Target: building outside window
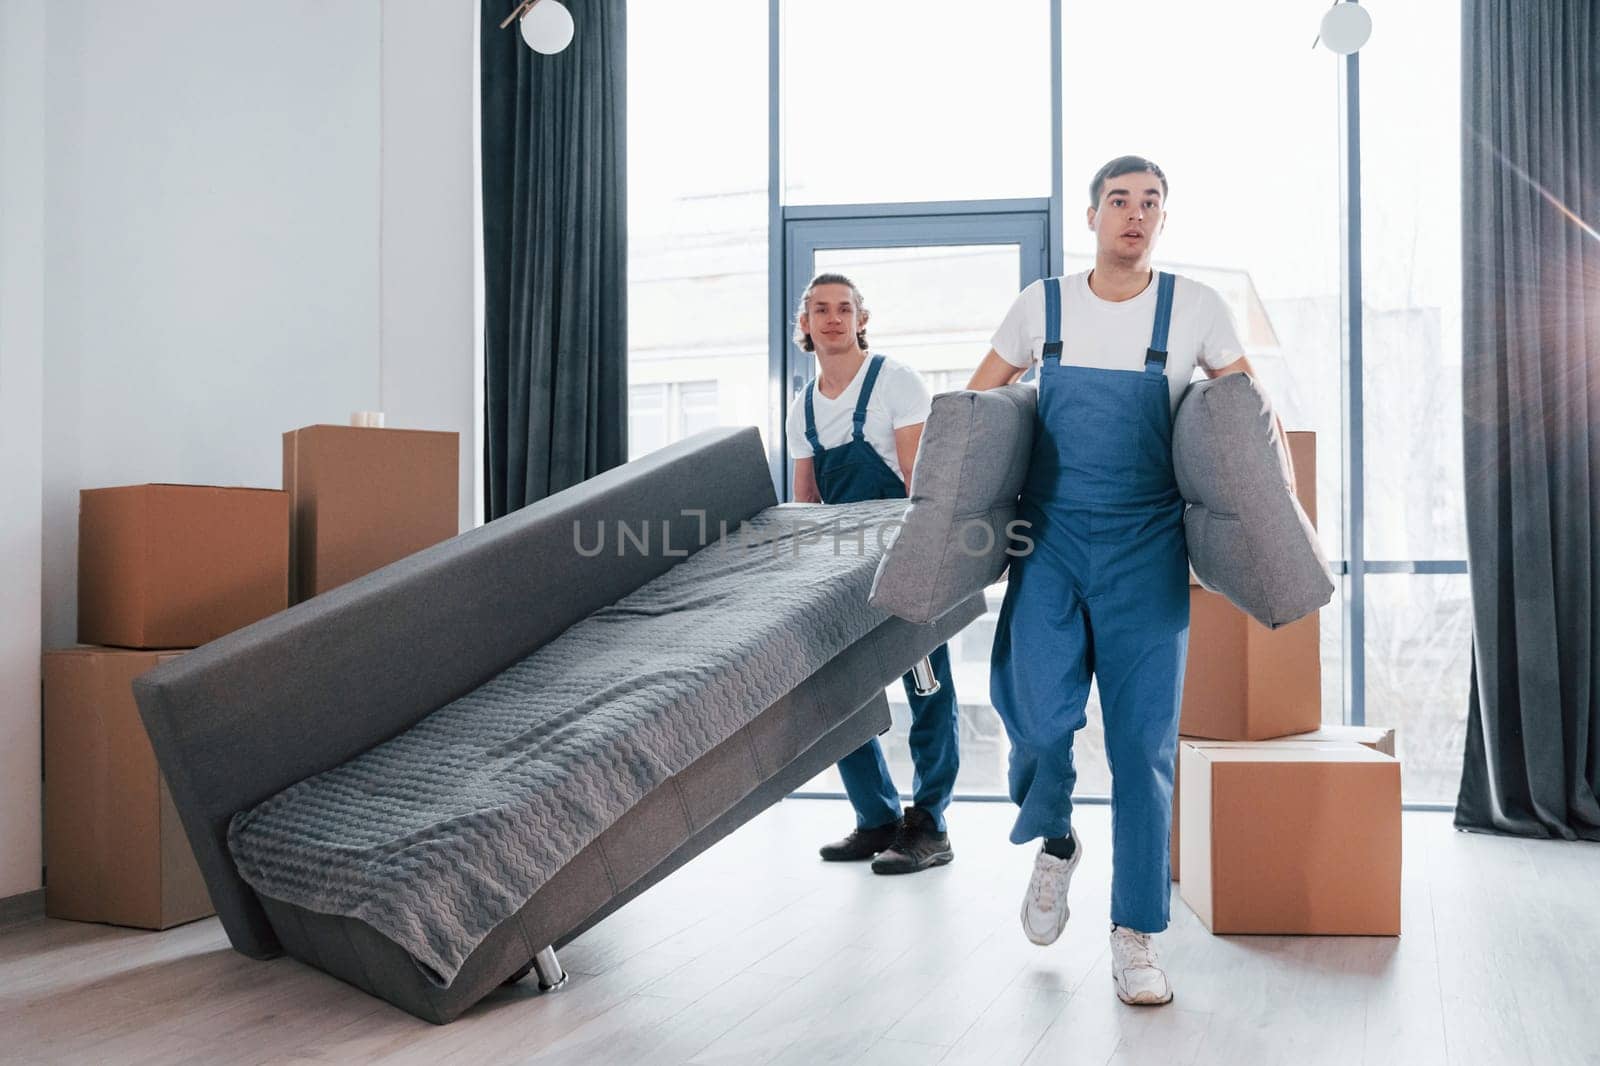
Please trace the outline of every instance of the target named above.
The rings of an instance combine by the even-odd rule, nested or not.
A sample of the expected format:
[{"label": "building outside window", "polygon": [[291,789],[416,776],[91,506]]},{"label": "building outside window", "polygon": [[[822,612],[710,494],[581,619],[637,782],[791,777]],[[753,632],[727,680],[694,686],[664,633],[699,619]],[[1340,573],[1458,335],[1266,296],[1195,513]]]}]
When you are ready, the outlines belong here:
[{"label": "building outside window", "polygon": [[629,457],[631,461],[687,436],[722,424],[718,382],[714,380],[633,384],[629,385]]}]

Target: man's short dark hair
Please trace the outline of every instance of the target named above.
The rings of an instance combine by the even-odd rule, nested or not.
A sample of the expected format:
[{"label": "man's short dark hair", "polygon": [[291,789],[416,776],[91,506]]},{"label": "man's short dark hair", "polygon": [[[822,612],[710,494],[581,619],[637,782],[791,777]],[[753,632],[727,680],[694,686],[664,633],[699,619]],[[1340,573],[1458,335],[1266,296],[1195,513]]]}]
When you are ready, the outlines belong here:
[{"label": "man's short dark hair", "polygon": [[1164,199],[1168,194],[1168,182],[1162,169],[1152,161],[1143,157],[1132,155],[1125,155],[1109,161],[1096,172],[1089,186],[1091,207],[1097,208],[1103,191],[1105,182],[1127,174],[1147,172],[1153,173],[1160,181]]}]

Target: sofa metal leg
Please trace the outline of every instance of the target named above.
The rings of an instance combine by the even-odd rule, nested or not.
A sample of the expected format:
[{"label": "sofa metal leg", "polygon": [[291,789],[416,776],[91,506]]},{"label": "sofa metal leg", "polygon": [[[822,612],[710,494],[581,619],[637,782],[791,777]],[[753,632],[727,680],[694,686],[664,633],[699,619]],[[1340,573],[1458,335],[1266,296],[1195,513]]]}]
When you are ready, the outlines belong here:
[{"label": "sofa metal leg", "polygon": [[913,685],[917,695],[922,696],[928,696],[938,692],[941,686],[936,676],[929,658],[925,656],[912,666]]},{"label": "sofa metal leg", "polygon": [[562,987],[568,981],[568,975],[560,964],[552,947],[547,946],[539,951],[532,960],[532,965],[538,976],[539,987],[543,991],[553,991]]}]

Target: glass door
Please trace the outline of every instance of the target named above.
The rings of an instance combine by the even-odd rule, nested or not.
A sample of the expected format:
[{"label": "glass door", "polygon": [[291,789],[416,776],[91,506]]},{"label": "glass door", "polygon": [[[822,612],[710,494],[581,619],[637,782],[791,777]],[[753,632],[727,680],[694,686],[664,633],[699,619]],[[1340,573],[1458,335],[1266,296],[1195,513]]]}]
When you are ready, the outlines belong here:
[{"label": "glass door", "polygon": [[[787,223],[786,288],[790,322],[808,279],[821,272],[840,272],[856,283],[870,312],[869,349],[916,368],[934,393],[963,389],[989,347],[990,338],[1020,288],[1047,273],[1046,215],[1042,212],[987,212],[958,218],[917,216],[804,219]],[[989,610],[950,642],[952,672],[959,701],[962,761],[957,790],[966,794],[1005,794],[1007,749],[1004,732],[989,702],[989,662],[996,615],[1004,590],[1003,583],[988,589]],[[913,774],[907,744],[909,708],[903,686],[895,683],[888,691],[894,725],[884,740],[885,753],[898,786],[909,790]],[[789,344],[786,399],[792,399],[814,373],[813,358]],[[830,769],[806,785],[804,792],[836,794],[843,790],[836,770]],[[1097,746],[1085,735],[1080,769],[1087,789],[1104,792],[1105,784],[1095,779],[1089,749]],[[792,466],[785,455],[785,486]]]}]

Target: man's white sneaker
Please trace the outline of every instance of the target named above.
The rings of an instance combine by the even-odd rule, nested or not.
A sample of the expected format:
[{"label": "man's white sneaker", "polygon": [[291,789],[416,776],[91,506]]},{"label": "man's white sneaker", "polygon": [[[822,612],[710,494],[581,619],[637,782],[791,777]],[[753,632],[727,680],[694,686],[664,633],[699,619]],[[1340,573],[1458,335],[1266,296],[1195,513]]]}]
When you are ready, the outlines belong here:
[{"label": "man's white sneaker", "polygon": [[1167,976],[1161,968],[1151,935],[1124,927],[1113,925],[1110,939],[1112,954],[1112,971],[1118,997],[1125,1003],[1133,1005],[1158,1005],[1170,1002],[1174,996]]},{"label": "man's white sneaker", "polygon": [[1063,859],[1050,855],[1041,844],[1020,913],[1022,927],[1030,942],[1043,946],[1053,943],[1060,935],[1069,917],[1068,892],[1071,878],[1081,859],[1082,845],[1074,830],[1071,835],[1074,849],[1070,858]]}]

